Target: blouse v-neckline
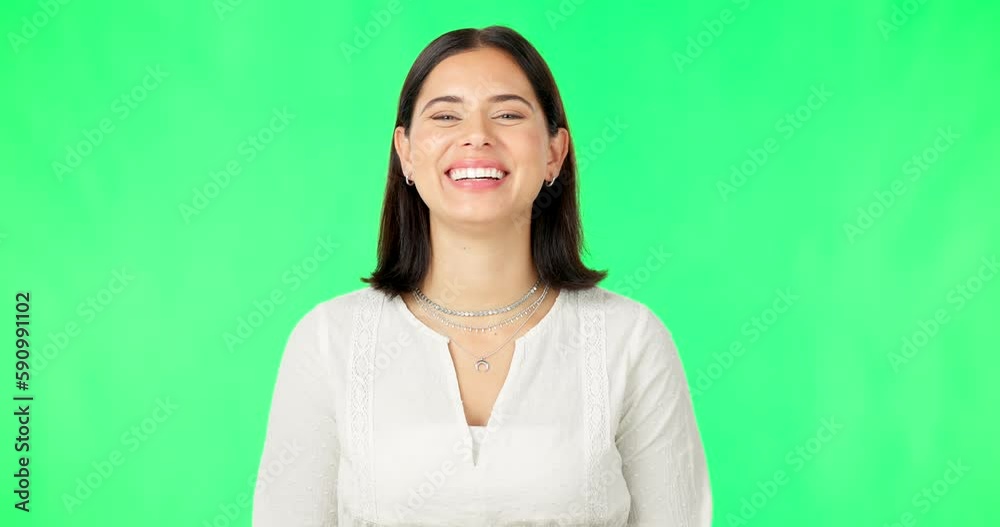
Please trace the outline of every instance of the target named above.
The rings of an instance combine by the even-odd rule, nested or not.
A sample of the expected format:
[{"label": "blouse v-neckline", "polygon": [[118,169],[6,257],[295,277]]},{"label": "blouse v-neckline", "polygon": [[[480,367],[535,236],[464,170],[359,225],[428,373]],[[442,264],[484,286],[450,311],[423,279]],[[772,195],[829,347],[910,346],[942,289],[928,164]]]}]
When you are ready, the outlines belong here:
[{"label": "blouse v-neckline", "polygon": [[[408,308],[401,295],[394,295],[391,300],[408,323],[412,324],[436,342],[443,352],[437,355],[446,371],[447,389],[456,411],[456,418],[461,427],[463,439],[470,448],[474,445],[478,445],[471,460],[473,470],[479,469],[482,465],[486,444],[490,435],[489,431],[494,430],[502,424],[493,424],[494,416],[503,411],[513,389],[511,385],[517,381],[523,361],[525,343],[535,338],[553,324],[552,320],[558,317],[566,299],[567,289],[560,289],[551,307],[536,324],[519,337],[514,339],[514,349],[510,367],[499,391],[485,425],[470,425],[467,420],[459,386],[458,377],[448,346],[450,338],[438,332],[423,322]],[[481,434],[481,440],[477,440],[475,433]]]}]

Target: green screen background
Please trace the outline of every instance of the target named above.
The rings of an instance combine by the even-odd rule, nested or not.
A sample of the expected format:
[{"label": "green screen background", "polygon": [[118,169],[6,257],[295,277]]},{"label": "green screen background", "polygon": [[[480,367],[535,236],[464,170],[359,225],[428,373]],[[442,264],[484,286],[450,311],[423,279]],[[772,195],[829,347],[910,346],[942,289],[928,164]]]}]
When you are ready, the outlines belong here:
[{"label": "green screen background", "polygon": [[[998,167],[1000,67],[994,27],[1000,7],[988,2],[845,1],[828,4],[716,0],[652,4],[598,1],[457,3],[354,1],[349,5],[245,0],[241,2],[8,2],[2,9],[2,214],[0,226],[5,323],[1,420],[2,525],[250,525],[250,501],[279,357],[292,326],[312,305],[363,286],[359,278],[372,270],[395,106],[402,80],[421,47],[447,30],[506,23],[523,33],[546,57],[563,93],[579,162],[588,265],[611,271],[602,286],[647,304],[671,327],[683,357],[712,474],[716,525],[991,525],[1000,457],[996,437],[1000,280],[990,266],[1000,252]],[[14,510],[16,409],[11,396],[33,394],[31,409],[31,513]],[[32,377],[26,393],[15,389],[14,294],[31,291]],[[248,317],[259,323],[229,343]]]}]

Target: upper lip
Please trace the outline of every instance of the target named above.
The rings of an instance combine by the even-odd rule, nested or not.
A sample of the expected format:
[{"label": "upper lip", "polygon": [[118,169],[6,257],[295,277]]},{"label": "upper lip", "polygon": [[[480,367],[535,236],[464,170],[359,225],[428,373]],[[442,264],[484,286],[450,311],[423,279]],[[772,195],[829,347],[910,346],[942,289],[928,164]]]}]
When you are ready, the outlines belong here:
[{"label": "upper lip", "polygon": [[461,168],[494,168],[508,174],[509,171],[503,164],[498,161],[490,159],[463,159],[454,162],[446,168],[445,172],[446,174],[454,169]]}]

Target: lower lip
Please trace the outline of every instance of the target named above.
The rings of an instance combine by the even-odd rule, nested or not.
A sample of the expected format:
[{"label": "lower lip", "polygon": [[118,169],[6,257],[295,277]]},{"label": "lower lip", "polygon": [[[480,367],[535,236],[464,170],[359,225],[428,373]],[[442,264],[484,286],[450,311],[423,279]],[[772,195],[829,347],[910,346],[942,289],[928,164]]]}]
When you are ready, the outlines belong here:
[{"label": "lower lip", "polygon": [[456,181],[451,179],[446,173],[443,177],[456,186],[464,190],[487,190],[496,188],[502,185],[508,178],[509,174],[497,180],[491,179],[468,179]]}]

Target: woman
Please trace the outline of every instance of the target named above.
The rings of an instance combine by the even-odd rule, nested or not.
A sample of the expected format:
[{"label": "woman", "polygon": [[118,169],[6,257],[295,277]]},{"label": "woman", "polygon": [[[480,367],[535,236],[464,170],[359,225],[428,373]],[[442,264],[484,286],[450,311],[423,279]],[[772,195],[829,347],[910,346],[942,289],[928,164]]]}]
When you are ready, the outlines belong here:
[{"label": "woman", "polygon": [[583,266],[575,165],[565,112],[550,70],[536,50],[515,30],[497,26],[448,32],[430,43],[414,62],[401,91],[382,216],[377,269],[364,282],[371,285],[316,305],[293,329],[280,364],[254,500],[253,523],[257,527],[283,526],[710,526],[711,496],[706,462],[682,366],[669,331],[645,305],[595,285],[607,275]]}]

